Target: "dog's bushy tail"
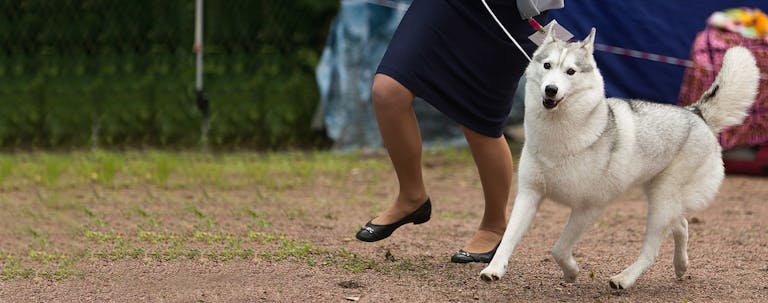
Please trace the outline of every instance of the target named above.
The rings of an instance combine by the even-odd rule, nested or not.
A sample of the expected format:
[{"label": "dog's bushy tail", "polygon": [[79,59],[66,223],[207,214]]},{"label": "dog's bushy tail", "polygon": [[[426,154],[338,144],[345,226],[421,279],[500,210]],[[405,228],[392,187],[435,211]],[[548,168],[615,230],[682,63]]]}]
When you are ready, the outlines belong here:
[{"label": "dog's bushy tail", "polygon": [[721,69],[713,83],[697,102],[687,107],[695,112],[699,111],[702,117],[715,134],[727,127],[740,124],[747,115],[747,111],[753,103],[757,94],[760,77],[760,71],[756,64],[756,60],[749,50],[743,47],[733,47],[726,51]]}]

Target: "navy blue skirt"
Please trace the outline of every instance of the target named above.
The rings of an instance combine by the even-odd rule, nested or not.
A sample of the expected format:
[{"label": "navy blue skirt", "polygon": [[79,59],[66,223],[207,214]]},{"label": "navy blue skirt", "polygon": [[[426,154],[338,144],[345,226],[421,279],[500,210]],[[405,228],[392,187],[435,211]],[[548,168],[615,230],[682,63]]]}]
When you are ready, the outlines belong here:
[{"label": "navy blue skirt", "polygon": [[[414,0],[401,21],[376,72],[393,78],[446,115],[463,126],[489,137],[500,137],[512,104],[514,92],[528,62],[519,50],[496,23],[479,0]],[[537,48],[527,37],[535,31],[526,21],[521,19],[514,0],[487,0],[488,4],[505,27],[530,55]],[[538,16],[539,22],[543,24],[544,16]]]}]

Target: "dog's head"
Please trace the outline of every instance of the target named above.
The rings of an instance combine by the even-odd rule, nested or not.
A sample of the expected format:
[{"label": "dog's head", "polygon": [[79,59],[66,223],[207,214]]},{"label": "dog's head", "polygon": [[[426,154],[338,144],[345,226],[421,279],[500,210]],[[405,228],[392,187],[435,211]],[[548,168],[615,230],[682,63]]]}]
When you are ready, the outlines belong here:
[{"label": "dog's head", "polygon": [[[582,94],[603,94],[603,81],[593,58],[595,29],[582,41],[574,42],[568,42],[557,39],[553,34],[555,26],[551,26],[543,42],[533,54],[533,60],[526,70],[527,83],[526,88],[526,106],[537,106],[547,111],[551,111],[563,106],[573,107],[582,106],[591,108],[591,104],[571,104],[565,105],[572,97]],[[579,96],[579,102],[584,99]]]}]

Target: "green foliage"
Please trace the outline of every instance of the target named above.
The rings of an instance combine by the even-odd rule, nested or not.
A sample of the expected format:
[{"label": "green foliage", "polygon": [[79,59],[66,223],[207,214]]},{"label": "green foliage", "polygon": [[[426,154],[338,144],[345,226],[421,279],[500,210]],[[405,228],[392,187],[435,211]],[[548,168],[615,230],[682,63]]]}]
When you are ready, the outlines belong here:
[{"label": "green foliage", "polygon": [[[193,36],[194,1],[184,0],[152,1],[70,0],[66,1],[26,0],[0,1],[0,88],[0,148],[48,148],[102,146],[113,147],[176,146],[196,146],[200,142],[201,116],[195,104]],[[314,77],[314,72],[330,21],[338,6],[337,0],[229,0],[205,2],[204,38],[205,91],[210,100],[211,110],[209,142],[215,147],[279,148],[313,146],[323,141],[324,137],[310,130],[309,124],[319,98]]]}]

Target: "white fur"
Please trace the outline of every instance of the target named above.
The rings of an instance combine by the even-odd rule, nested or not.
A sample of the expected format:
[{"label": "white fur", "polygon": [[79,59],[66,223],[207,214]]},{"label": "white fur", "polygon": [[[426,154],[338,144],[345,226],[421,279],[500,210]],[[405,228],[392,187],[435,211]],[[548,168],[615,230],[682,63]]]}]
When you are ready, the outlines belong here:
[{"label": "white fur", "polygon": [[[720,147],[713,132],[740,122],[746,109],[754,100],[759,75],[752,55],[742,47],[727,51],[723,68],[714,85],[720,85],[717,95],[698,105],[705,119],[684,108],[639,101],[629,101],[605,97],[603,80],[593,58],[594,30],[583,42],[568,43],[551,38],[551,32],[534,55],[534,60],[527,68],[525,132],[526,140],[519,165],[518,192],[506,231],[494,258],[481,273],[481,279],[488,281],[498,280],[505,274],[508,261],[516,245],[529,227],[542,200],[548,198],[571,208],[572,212],[564,231],[552,250],[553,257],[562,269],[566,282],[574,282],[579,272],[579,267],[572,255],[574,245],[609,203],[636,184],[644,189],[649,203],[645,239],[639,256],[635,262],[610,280],[610,287],[624,289],[632,286],[636,280],[654,261],[662,241],[671,230],[675,242],[674,265],[677,277],[681,277],[687,269],[687,222],[684,216],[686,212],[703,209],[712,201],[724,177]],[[545,89],[549,84],[558,87],[557,95],[551,98],[560,100],[554,108],[545,108]],[[568,68],[576,70],[574,75],[567,75]],[[552,66],[548,69],[543,68],[545,62]]]},{"label": "white fur", "polygon": [[727,127],[740,124],[746,116],[746,111],[752,104],[757,94],[758,82],[752,79],[759,78],[760,72],[751,53],[745,47],[733,47],[726,53],[722,67],[712,86],[704,95],[710,93],[715,86],[719,87],[714,98],[704,104],[701,99],[695,105],[699,105],[706,120],[715,134]]}]

